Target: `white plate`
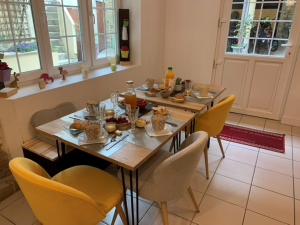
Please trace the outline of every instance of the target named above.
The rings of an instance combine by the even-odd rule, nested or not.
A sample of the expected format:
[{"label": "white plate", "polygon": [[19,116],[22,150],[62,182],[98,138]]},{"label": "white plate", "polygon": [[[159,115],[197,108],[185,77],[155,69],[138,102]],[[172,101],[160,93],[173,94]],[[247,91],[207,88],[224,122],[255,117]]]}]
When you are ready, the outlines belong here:
[{"label": "white plate", "polygon": [[102,136],[97,139],[92,140],[87,138],[86,133],[82,132],[84,133],[82,133],[78,135],[78,139],[79,145],[86,145],[99,144],[103,144],[107,143],[108,139],[108,135],[104,133],[103,136]]},{"label": "white plate", "polygon": [[199,92],[195,92],[191,93],[194,94],[192,95],[198,99],[212,99],[214,97],[212,93],[208,93],[208,96],[201,96]]},{"label": "white plate", "polygon": [[151,123],[149,124],[147,124],[147,126],[145,128],[147,134],[151,137],[155,137],[164,136],[171,135],[172,133],[172,126],[168,124],[165,124],[165,128],[161,131],[154,131]]}]

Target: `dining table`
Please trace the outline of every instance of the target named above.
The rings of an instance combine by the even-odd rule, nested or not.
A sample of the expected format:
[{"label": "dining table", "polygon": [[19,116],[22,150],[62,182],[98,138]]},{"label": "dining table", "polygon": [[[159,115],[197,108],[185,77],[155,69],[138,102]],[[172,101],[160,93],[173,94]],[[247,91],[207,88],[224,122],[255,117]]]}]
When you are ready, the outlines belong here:
[{"label": "dining table", "polygon": [[[169,113],[168,121],[170,134],[162,136],[150,136],[144,128],[136,128],[135,132],[123,131],[121,136],[117,137],[113,142],[109,135],[106,144],[82,144],[77,135],[72,135],[69,128],[72,123],[76,120],[84,120],[87,113],[86,109],[82,109],[78,111],[36,127],[36,133],[56,140],[58,153],[61,157],[65,157],[66,147],[69,146],[75,148],[96,157],[106,161],[120,168],[121,177],[124,195],[124,206],[128,224],[129,224],[129,217],[128,204],[126,196],[126,192],[127,188],[130,190],[131,218],[131,224],[139,224],[139,169],[152,157],[161,150],[162,146],[177,136],[181,136],[181,131],[193,126],[194,121],[199,114],[212,105],[214,101],[224,90],[220,88],[211,98],[207,99],[201,103],[201,101],[188,101],[185,103],[176,103],[156,97],[146,97],[142,91],[136,91],[138,98],[144,99],[157,105],[164,105]],[[110,100],[106,100],[101,103],[105,103],[107,109],[114,109],[113,105]],[[152,112],[150,111],[140,117],[148,121],[151,119]],[[134,208],[134,197],[133,193],[134,189],[136,194],[136,204]],[[129,182],[124,179],[126,179],[125,173],[129,173]],[[122,109],[118,108],[119,113],[122,113]],[[130,186],[126,187],[127,182]],[[135,207],[136,214],[133,212]]]}]

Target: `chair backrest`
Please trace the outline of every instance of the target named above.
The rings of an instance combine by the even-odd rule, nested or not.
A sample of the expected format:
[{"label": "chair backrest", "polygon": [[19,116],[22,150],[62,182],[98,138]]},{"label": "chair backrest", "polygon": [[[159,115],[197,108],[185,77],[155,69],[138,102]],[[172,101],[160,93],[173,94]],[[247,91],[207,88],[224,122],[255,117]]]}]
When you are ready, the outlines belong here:
[{"label": "chair backrest", "polygon": [[87,195],[73,188],[52,180],[50,178],[46,171],[36,163],[26,158],[16,158],[11,160],[9,166],[19,186],[38,220],[44,225],[96,225],[106,216],[103,208]]},{"label": "chair backrest", "polygon": [[201,155],[207,144],[208,136],[206,132],[197,132],[190,135],[184,144],[186,147],[180,151],[163,161],[153,172],[150,178],[150,185],[145,184],[142,188],[147,188],[146,192],[152,196],[148,196],[153,200],[160,201],[167,201],[175,199],[182,197],[182,195],[187,189],[191,185],[191,181],[198,164],[200,160]]},{"label": "chair backrest", "polygon": [[76,111],[76,107],[75,106],[73,103],[67,102],[68,103],[63,103],[59,105],[52,109],[47,109],[39,111],[34,114],[31,119],[31,123],[33,127],[36,127],[54,120],[66,115],[67,115]]},{"label": "chair backrest", "polygon": [[213,137],[219,135],[223,129],[225,123],[232,106],[234,104],[236,97],[232,95],[228,97],[219,102],[218,104],[213,107],[204,114],[200,116],[197,120],[196,127],[197,130],[201,130],[207,132],[210,137]]}]

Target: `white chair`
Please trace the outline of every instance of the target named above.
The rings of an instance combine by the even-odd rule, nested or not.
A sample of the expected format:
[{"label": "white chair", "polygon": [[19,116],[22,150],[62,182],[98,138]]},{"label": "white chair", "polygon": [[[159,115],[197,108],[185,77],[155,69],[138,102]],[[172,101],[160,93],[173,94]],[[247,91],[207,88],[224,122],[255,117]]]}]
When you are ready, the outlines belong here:
[{"label": "white chair", "polygon": [[199,209],[190,185],[194,172],[195,172],[201,156],[207,144],[208,136],[206,132],[201,131],[192,134],[182,143],[182,150],[173,155],[165,151],[161,151],[139,169],[139,192],[141,197],[160,203],[163,221],[164,225],[169,225],[167,203],[168,201],[178,199],[182,197],[186,191],[188,192],[197,212],[199,211]]}]

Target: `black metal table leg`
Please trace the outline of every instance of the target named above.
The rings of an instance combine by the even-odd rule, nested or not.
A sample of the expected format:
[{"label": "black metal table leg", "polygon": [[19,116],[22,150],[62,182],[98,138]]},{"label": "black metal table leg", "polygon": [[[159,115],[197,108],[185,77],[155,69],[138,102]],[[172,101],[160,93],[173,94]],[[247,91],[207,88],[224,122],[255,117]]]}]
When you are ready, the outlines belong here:
[{"label": "black metal table leg", "polygon": [[139,183],[138,178],[138,168],[136,171],[136,224],[138,225],[139,223],[139,186],[137,185],[139,185],[138,181]]},{"label": "black metal table leg", "polygon": [[125,181],[124,170],[122,167],[121,169],[122,183],[123,187],[124,203],[125,212],[127,221],[127,224],[129,225],[129,221],[128,208],[127,202],[126,191],[126,186]]},{"label": "black metal table leg", "polygon": [[133,191],[133,182],[132,177],[133,179],[132,175],[132,171],[129,171],[130,179],[130,192],[131,196],[130,194],[131,200],[131,210],[132,216],[131,214],[132,218],[132,225],[136,224],[135,223],[134,216],[134,206]]},{"label": "black metal table leg", "polygon": [[173,147],[175,144],[175,137],[173,137],[170,147],[169,152],[171,152],[173,148]]}]

